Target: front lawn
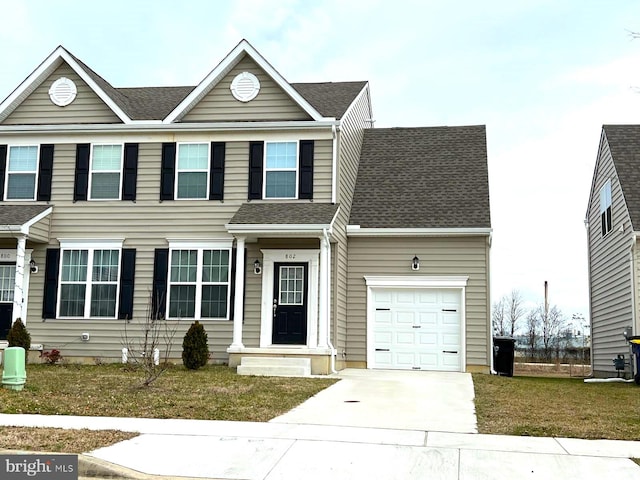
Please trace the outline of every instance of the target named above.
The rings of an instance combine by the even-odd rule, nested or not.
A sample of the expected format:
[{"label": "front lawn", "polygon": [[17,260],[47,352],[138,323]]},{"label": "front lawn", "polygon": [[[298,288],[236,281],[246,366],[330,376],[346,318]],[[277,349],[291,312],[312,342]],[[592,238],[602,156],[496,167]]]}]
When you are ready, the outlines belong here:
[{"label": "front lawn", "polygon": [[537,377],[505,377],[474,374],[475,402],[479,433],[598,439],[640,440],[640,387],[632,383],[584,383],[582,379]]},{"label": "front lawn", "polygon": [[181,366],[173,366],[149,387],[140,387],[140,375],[120,365],[81,366],[77,365],[27,365],[27,380],[24,389],[18,392],[0,388],[0,413],[12,413],[159,418],[181,418],[240,421],[267,421],[286,412],[335,382],[333,379],[264,377],[239,376],[227,366],[208,366],[195,371],[188,370]]},{"label": "front lawn", "polygon": [[[0,388],[0,413],[10,413],[161,418],[182,418],[242,421],[267,421],[286,412],[335,382],[334,379],[262,377],[240,376],[226,366],[208,366],[196,371],[190,371],[180,366],[173,366],[149,387],[140,387],[141,375],[121,365],[83,366],[75,365],[31,365],[27,365],[27,382],[22,392]],[[0,427],[0,448],[7,449],[75,453],[86,452],[136,436],[136,434],[114,431],[69,430],[49,428],[32,428]]]}]

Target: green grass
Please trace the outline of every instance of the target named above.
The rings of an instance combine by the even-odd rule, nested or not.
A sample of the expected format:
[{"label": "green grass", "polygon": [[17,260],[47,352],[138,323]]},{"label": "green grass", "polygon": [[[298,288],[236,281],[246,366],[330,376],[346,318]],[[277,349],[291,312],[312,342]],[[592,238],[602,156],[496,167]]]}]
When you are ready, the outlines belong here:
[{"label": "green grass", "polygon": [[597,439],[640,440],[640,388],[632,383],[584,383],[582,379],[538,377],[504,377],[474,374],[475,401],[479,433],[542,436]]},{"label": "green grass", "polygon": [[19,392],[0,388],[0,412],[57,415],[109,416],[155,418],[181,418],[242,421],[267,421],[291,409],[336,381],[331,379],[238,376],[231,368],[223,366],[209,366],[194,371],[188,370],[181,366],[173,366],[149,387],[140,387],[140,375],[120,365],[85,366],[73,365],[64,366],[28,365],[26,386]]},{"label": "green grass", "polygon": [[[76,365],[58,365],[54,366],[30,364],[27,368],[27,381],[22,392],[0,388],[0,413],[103,416],[158,418],[181,418],[240,421],[267,421],[286,412],[335,382],[331,379],[238,376],[231,368],[223,366],[208,366],[196,371],[187,370],[181,366],[173,366],[149,387],[141,387],[142,374],[119,365],[82,366]],[[37,451],[81,453],[134,437],[135,434],[113,431],[68,430],[48,428],[32,428],[0,427],[0,448]]]}]

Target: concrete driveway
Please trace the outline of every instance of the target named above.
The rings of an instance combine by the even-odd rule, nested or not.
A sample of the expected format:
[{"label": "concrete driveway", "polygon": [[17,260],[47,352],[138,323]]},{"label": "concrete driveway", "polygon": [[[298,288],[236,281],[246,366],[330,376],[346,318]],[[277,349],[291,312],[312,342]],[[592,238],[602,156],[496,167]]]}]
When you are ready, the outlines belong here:
[{"label": "concrete driveway", "polygon": [[275,418],[271,422],[278,423],[365,427],[405,430],[416,430],[436,432],[477,433],[477,422],[475,413],[473,385],[471,375],[467,373],[346,369],[335,375],[340,381],[316,395],[288,413]]}]

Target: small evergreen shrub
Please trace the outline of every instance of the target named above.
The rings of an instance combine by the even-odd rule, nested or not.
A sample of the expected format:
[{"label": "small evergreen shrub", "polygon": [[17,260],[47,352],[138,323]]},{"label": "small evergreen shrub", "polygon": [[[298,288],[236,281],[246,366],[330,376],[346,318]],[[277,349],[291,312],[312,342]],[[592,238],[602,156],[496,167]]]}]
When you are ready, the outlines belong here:
[{"label": "small evergreen shrub", "polygon": [[208,337],[203,325],[198,322],[200,321],[194,321],[186,333],[183,340],[183,348],[182,357],[184,366],[189,369],[195,370],[207,364],[209,354],[208,347]]},{"label": "small evergreen shrub", "polygon": [[13,324],[9,331],[7,336],[8,346],[11,347],[20,347],[24,348],[27,353],[30,349],[31,343],[31,339],[30,335],[25,326],[19,317]]}]

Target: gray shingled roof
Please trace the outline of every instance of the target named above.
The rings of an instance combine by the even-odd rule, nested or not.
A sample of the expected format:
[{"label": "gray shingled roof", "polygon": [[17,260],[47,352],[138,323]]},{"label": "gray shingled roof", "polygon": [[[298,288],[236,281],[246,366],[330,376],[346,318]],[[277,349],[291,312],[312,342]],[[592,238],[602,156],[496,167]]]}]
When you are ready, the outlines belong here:
[{"label": "gray shingled roof", "polygon": [[49,205],[42,205],[24,204],[22,205],[0,205],[0,225],[10,225],[14,226],[23,225],[49,208]]},{"label": "gray shingled roof", "polygon": [[634,230],[640,228],[640,125],[604,125],[603,128],[611,153],[621,187]]},{"label": "gray shingled roof", "polygon": [[[117,88],[113,86],[79,59],[68,52],[102,90],[133,120],[163,120],[196,86],[143,87]],[[289,84],[322,115],[328,117],[341,118],[344,113],[364,87],[367,82],[354,82],[298,83]]]},{"label": "gray shingled roof", "polygon": [[489,193],[485,126],[451,127],[369,129],[365,131],[350,220],[350,225],[359,225],[363,228],[490,228]]},{"label": "gray shingled roof", "polygon": [[302,96],[322,115],[326,117],[334,117],[338,119],[342,118],[347,109],[366,85],[366,81],[360,81],[356,82],[338,82],[316,83],[295,83],[289,84]]},{"label": "gray shingled roof", "polygon": [[252,203],[244,203],[228,223],[236,225],[275,225],[279,224],[298,225],[330,225],[338,209],[338,205],[329,203]]}]

